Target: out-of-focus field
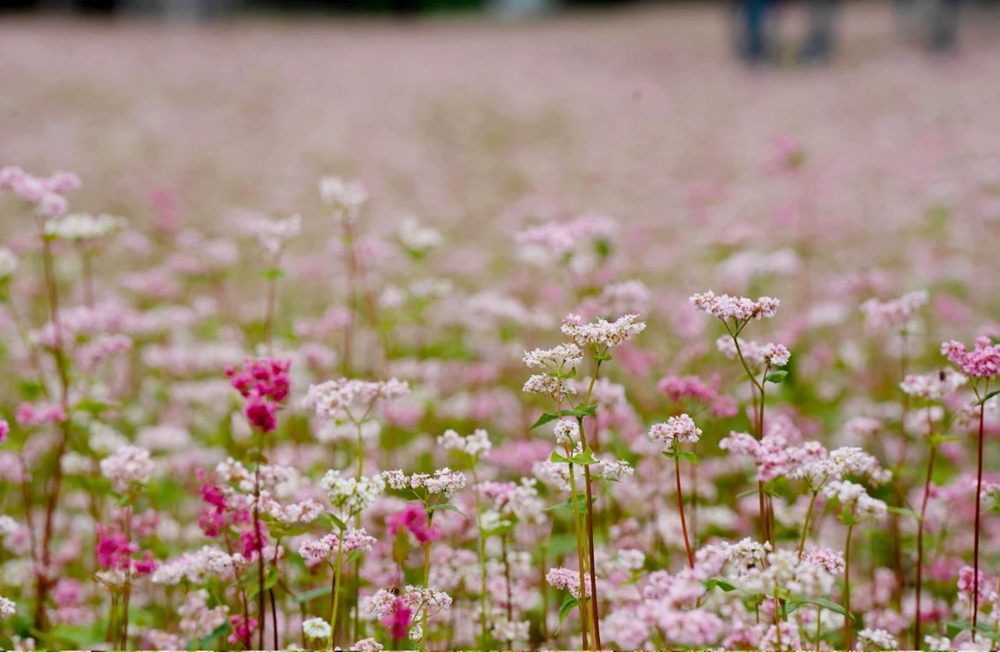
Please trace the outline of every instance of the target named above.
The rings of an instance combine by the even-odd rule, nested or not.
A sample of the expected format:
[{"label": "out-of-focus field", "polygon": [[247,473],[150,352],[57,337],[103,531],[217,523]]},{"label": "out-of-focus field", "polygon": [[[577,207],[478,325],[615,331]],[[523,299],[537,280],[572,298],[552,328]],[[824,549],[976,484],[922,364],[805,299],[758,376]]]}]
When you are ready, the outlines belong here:
[{"label": "out-of-focus field", "polygon": [[[835,66],[825,69],[748,70],[730,57],[728,15],[723,7],[634,8],[616,13],[579,13],[522,24],[493,23],[473,17],[404,23],[317,18],[241,20],[204,26],[11,19],[0,25],[0,160],[40,172],[53,168],[80,171],[86,184],[75,206],[118,212],[142,223],[151,189],[169,189],[180,198],[185,218],[206,225],[227,209],[244,207],[279,213],[319,208],[314,180],[332,173],[362,178],[375,198],[376,223],[405,210],[439,226],[476,224],[472,235],[496,227],[509,233],[502,214],[525,196],[537,196],[607,213],[625,222],[675,231],[687,228],[692,183],[711,186],[746,182],[747,196],[736,210],[752,225],[755,210],[770,211],[755,172],[777,137],[788,135],[801,142],[821,171],[812,190],[819,208],[872,229],[912,214],[936,193],[947,193],[967,177],[1000,170],[1000,44],[998,27],[967,14],[958,59],[936,59],[903,39],[889,5],[848,5],[841,29],[844,45]],[[794,15],[784,28],[790,45],[796,28]]]}]

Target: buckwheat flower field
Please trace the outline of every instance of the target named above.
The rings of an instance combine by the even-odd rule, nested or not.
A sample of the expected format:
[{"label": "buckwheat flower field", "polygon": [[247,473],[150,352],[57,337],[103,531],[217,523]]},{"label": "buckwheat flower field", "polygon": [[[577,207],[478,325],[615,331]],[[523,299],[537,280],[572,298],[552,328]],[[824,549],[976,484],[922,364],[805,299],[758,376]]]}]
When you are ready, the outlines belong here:
[{"label": "buckwheat flower field", "polygon": [[0,649],[788,649],[996,649],[1000,644],[1000,46],[996,25],[971,20],[957,55],[935,58],[901,38],[888,5],[847,6],[841,53],[828,68],[744,68],[725,51],[726,25],[717,7],[642,7],[509,24],[466,17],[425,20],[250,18],[200,25],[15,18],[0,24],[0,386]]}]

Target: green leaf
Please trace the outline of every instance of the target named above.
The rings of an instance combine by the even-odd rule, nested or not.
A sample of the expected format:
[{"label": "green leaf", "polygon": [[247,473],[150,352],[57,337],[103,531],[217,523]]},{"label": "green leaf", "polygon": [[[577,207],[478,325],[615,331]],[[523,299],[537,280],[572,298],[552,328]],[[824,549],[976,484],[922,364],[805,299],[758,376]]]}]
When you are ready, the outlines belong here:
[{"label": "green leaf", "polygon": [[976,405],[982,405],[994,397],[1000,395],[1000,390],[995,390],[990,392],[984,396],[981,400],[977,401]]},{"label": "green leaf", "polygon": [[957,442],[962,440],[962,437],[951,436],[937,435],[933,435],[929,438],[931,444],[936,446],[941,444]]},{"label": "green leaf", "polygon": [[597,353],[594,355],[594,359],[601,362],[611,361],[613,359],[611,355],[604,353]]},{"label": "green leaf", "polygon": [[719,578],[711,578],[703,582],[707,592],[716,587],[725,592],[729,592],[737,590],[736,586],[726,581]]},{"label": "green leaf", "polygon": [[849,616],[852,622],[856,620],[853,614],[848,614],[842,605],[826,598],[819,597],[817,598],[812,598],[804,596],[797,596],[787,601],[788,614],[794,611],[803,604],[811,604],[819,606],[844,616]]},{"label": "green leaf", "polygon": [[[946,624],[946,633],[949,638],[955,638],[961,631],[973,631],[972,623],[966,621],[959,621]],[[993,632],[991,628],[984,623],[977,623],[976,632],[978,635],[991,640],[1000,640],[1000,633]]]},{"label": "green leaf", "polygon": [[779,370],[772,373],[765,377],[765,382],[770,382],[776,384],[780,384],[785,378],[789,373],[785,370]]},{"label": "green leaf", "polygon": [[581,412],[582,411],[584,415],[593,415],[596,411],[598,407],[598,403],[594,403],[579,407]]},{"label": "green leaf", "polygon": [[695,453],[688,451],[680,450],[676,451],[676,458],[682,459],[691,463],[696,466],[697,466],[699,462],[699,458]]},{"label": "green leaf", "polygon": [[594,456],[593,452],[588,446],[583,452],[575,455],[570,459],[573,463],[578,465],[587,466],[600,463]]},{"label": "green leaf", "polygon": [[550,462],[557,463],[568,463],[569,459],[554,450],[550,456]]},{"label": "green leaf", "polygon": [[188,649],[197,649],[201,650],[212,649],[216,647],[215,642],[221,637],[229,633],[230,627],[228,620],[207,635],[197,640],[193,639],[188,645]]},{"label": "green leaf", "polygon": [[555,413],[550,413],[546,412],[541,415],[536,421],[535,423],[531,425],[529,429],[534,429],[552,421],[558,418]]},{"label": "green leaf", "polygon": [[348,529],[346,525],[341,519],[336,516],[328,513],[324,515],[328,520],[333,528],[334,526],[341,531]]},{"label": "green leaf", "polygon": [[294,596],[294,600],[298,603],[306,603],[318,598],[327,596],[331,594],[331,587],[324,587],[301,593]]},{"label": "green leaf", "polygon": [[458,508],[454,505],[449,503],[440,504],[431,506],[427,511],[431,514],[438,510],[443,510],[452,511],[457,513],[467,518],[469,517],[465,514]]},{"label": "green leaf", "polygon": [[914,518],[915,520],[920,521],[921,519],[920,515],[913,510],[907,508],[891,506],[887,506],[887,511],[902,516]]},{"label": "green leaf", "polygon": [[[270,566],[265,572],[263,586],[263,590],[266,591],[274,587],[278,579],[278,569],[274,566]],[[248,587],[248,598],[257,595],[261,587],[258,581],[259,574],[255,572],[247,576],[252,578],[252,583]]]},{"label": "green leaf", "polygon": [[559,610],[559,620],[560,628],[572,610],[580,605],[580,600],[570,595],[567,595]]},{"label": "green leaf", "polygon": [[268,268],[263,271],[263,277],[267,280],[276,280],[284,277],[284,271],[280,268]]}]

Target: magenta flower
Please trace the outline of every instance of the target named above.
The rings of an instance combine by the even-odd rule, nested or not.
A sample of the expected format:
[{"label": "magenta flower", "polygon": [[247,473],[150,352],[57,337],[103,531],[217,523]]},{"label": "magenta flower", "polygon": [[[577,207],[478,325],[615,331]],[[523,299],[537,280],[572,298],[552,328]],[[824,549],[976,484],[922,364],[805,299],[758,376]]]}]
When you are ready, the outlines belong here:
[{"label": "magenta flower", "polygon": [[400,640],[406,637],[409,629],[413,611],[401,597],[397,597],[393,603],[392,610],[389,614],[382,618],[381,623],[389,632],[393,639]]},{"label": "magenta flower", "polygon": [[97,544],[95,550],[98,564],[104,568],[116,568],[123,569],[129,566],[132,553],[136,551],[137,547],[129,542],[125,534],[119,531],[113,526],[107,526],[97,525]]},{"label": "magenta flower", "polygon": [[941,352],[966,375],[975,378],[991,378],[1000,374],[1000,344],[992,344],[988,337],[978,337],[975,348],[970,352],[963,343],[953,340],[943,343],[941,347]]},{"label": "magenta flower", "polygon": [[232,379],[232,385],[246,401],[243,412],[252,427],[262,433],[273,432],[277,425],[276,413],[278,408],[286,401],[290,390],[289,368],[292,361],[262,358],[245,360],[242,370],[238,371],[231,366],[226,369],[226,376]]},{"label": "magenta flower", "polygon": [[427,513],[423,506],[418,503],[411,502],[402,510],[387,517],[386,522],[391,534],[395,535],[401,528],[408,530],[421,544],[425,544],[438,538],[438,532],[429,526]]}]

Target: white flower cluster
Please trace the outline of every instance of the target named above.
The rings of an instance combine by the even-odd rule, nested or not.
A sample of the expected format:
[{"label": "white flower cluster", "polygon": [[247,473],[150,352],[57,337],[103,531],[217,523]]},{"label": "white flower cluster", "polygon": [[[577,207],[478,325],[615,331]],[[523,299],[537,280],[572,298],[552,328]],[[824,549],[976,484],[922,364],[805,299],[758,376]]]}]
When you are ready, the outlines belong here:
[{"label": "white flower cluster", "polygon": [[185,602],[177,608],[177,613],[181,618],[179,625],[179,629],[185,640],[198,640],[208,636],[215,630],[226,622],[229,610],[228,606],[218,606],[214,608],[208,608],[210,594],[204,589],[199,589],[189,593]]},{"label": "white flower cluster", "polygon": [[484,429],[477,429],[471,434],[464,437],[460,435],[453,429],[449,429],[442,435],[437,438],[438,444],[449,450],[456,450],[477,458],[489,452],[492,448],[488,432]]},{"label": "white flower cluster", "polygon": [[0,539],[9,535],[18,530],[17,522],[11,517],[6,515],[0,515]]},{"label": "white flower cluster", "polygon": [[339,177],[325,177],[320,182],[320,193],[322,201],[334,211],[334,217],[342,221],[352,223],[356,220],[361,207],[368,198],[368,194],[361,182],[347,181]]},{"label": "white flower cluster", "polygon": [[366,477],[343,477],[339,471],[330,470],[321,478],[320,485],[327,493],[332,504],[340,508],[346,507],[351,514],[360,512],[372,505],[379,496],[384,492],[385,483],[381,475]]},{"label": "white flower cluster", "polygon": [[151,577],[152,582],[159,584],[176,585],[182,581],[186,581],[194,584],[200,584],[211,578],[230,579],[236,576],[243,567],[247,564],[247,560],[240,554],[229,554],[218,548],[211,546],[204,546],[201,550],[191,553],[185,553],[176,559],[163,564],[154,571]]},{"label": "white flower cluster", "polygon": [[76,241],[93,240],[113,234],[125,228],[127,223],[124,218],[103,214],[97,216],[81,213],[75,213],[48,220],[45,224],[45,234],[50,237],[60,239]]},{"label": "white flower cluster", "polygon": [[898,649],[898,642],[895,636],[883,629],[864,628],[858,634],[858,649],[865,650],[893,650]]},{"label": "white flower cluster", "polygon": [[575,388],[564,379],[545,374],[537,374],[529,377],[521,390],[526,393],[533,393],[550,398],[555,401],[561,401],[568,395],[575,395],[577,392]]},{"label": "white flower cluster", "polygon": [[439,232],[431,228],[421,225],[419,221],[412,217],[407,217],[401,223],[397,231],[399,239],[405,249],[418,255],[423,255],[439,247],[443,242],[443,238]]},{"label": "white flower cluster", "polygon": [[411,392],[408,383],[394,378],[387,381],[364,381],[342,378],[311,385],[303,401],[304,406],[315,411],[317,415],[323,418],[340,422],[361,420],[378,401],[398,399],[406,396]]},{"label": "white flower cluster", "polygon": [[100,462],[100,468],[103,475],[110,480],[117,492],[124,493],[130,489],[147,483],[154,469],[154,465],[148,450],[133,446],[123,446],[114,453]]},{"label": "white flower cluster", "polygon": [[408,476],[401,470],[384,471],[382,476],[392,489],[397,490],[409,489],[413,490],[424,489],[429,494],[440,494],[448,498],[466,486],[466,478],[463,473],[454,471],[447,467],[435,471],[433,476],[419,472]]},{"label": "white flower cluster", "polygon": [[566,343],[548,350],[536,349],[530,352],[525,352],[522,359],[528,368],[542,367],[554,371],[560,371],[567,367],[572,368],[580,364],[583,360],[584,355],[581,349],[574,343]]},{"label": "white flower cluster", "polygon": [[574,446],[579,439],[580,433],[578,421],[562,418],[555,421],[553,428],[556,444]]},{"label": "white flower cluster", "polygon": [[907,375],[900,385],[903,392],[910,396],[927,400],[940,400],[954,392],[968,382],[968,378],[964,375],[949,368],[945,368],[937,372],[923,375]]},{"label": "white flower cluster", "polygon": [[620,481],[623,477],[634,475],[634,470],[628,462],[613,458],[601,459],[596,466],[595,474],[600,476],[606,480],[613,481]]},{"label": "white flower cluster", "polygon": [[658,423],[651,426],[648,435],[651,439],[660,442],[669,449],[679,443],[697,443],[703,431],[697,427],[693,419],[687,413],[682,415],[669,417],[666,423]]},{"label": "white flower cluster", "polygon": [[608,347],[617,346],[623,343],[646,328],[645,322],[637,321],[639,316],[635,314],[627,314],[612,322],[599,318],[592,323],[583,323],[582,316],[571,314],[565,317],[561,328],[562,332],[569,337],[579,346],[592,345],[598,347]]},{"label": "white flower cluster", "polygon": [[802,463],[788,474],[788,478],[802,480],[816,491],[828,481],[838,481],[849,475],[863,476],[876,485],[883,484],[891,480],[892,472],[883,468],[877,459],[858,447],[841,447],[815,459]]},{"label": "white flower cluster", "polygon": [[302,621],[302,630],[307,639],[322,640],[329,639],[332,632],[331,626],[325,619],[316,617]]},{"label": "white flower cluster", "polygon": [[847,481],[836,481],[828,484],[823,490],[825,495],[829,498],[838,500],[843,506],[851,510],[854,518],[857,522],[874,521],[880,521],[887,516],[888,510],[885,502],[871,497],[863,486]]},{"label": "white flower cluster", "polygon": [[512,621],[507,619],[506,613],[502,612],[497,612],[492,619],[492,627],[490,634],[495,640],[508,642],[519,641],[527,642],[529,638],[530,621],[526,620],[520,621]]},{"label": "white flower cluster", "polygon": [[865,327],[871,331],[899,330],[907,328],[916,316],[920,308],[927,304],[929,297],[926,289],[908,293],[897,299],[884,302],[873,298],[866,301],[859,307],[865,316]]},{"label": "white flower cluster", "polygon": [[285,242],[301,233],[301,217],[298,213],[287,218],[278,220],[274,220],[261,216],[253,220],[250,225],[251,232],[256,236],[261,246],[270,258],[274,258],[283,249]]},{"label": "white flower cluster", "polygon": [[7,618],[14,615],[16,612],[16,606],[14,602],[7,598],[0,596],[0,618]]},{"label": "white flower cluster", "polygon": [[10,277],[18,268],[18,258],[11,250],[5,247],[0,247],[0,280]]},{"label": "white flower cluster", "polygon": [[697,308],[715,316],[723,321],[732,320],[738,322],[744,322],[754,319],[769,318],[774,316],[780,304],[780,300],[769,297],[760,297],[755,301],[745,297],[734,297],[727,294],[717,296],[711,291],[701,294],[696,294],[690,297],[690,302]]}]

